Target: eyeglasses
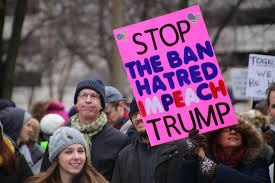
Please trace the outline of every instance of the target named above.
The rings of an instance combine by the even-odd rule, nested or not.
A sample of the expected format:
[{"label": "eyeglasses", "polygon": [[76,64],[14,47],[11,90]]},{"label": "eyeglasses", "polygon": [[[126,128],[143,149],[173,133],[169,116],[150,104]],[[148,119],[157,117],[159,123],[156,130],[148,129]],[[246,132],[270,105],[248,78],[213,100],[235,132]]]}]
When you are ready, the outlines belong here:
[{"label": "eyeglasses", "polygon": [[99,97],[99,94],[95,93],[87,94],[89,93],[82,92],[81,93],[80,92],[78,96],[82,99],[87,99],[88,97],[89,95],[91,99],[94,99]]},{"label": "eyeglasses", "polygon": [[224,132],[229,132],[233,130],[234,130],[234,131],[239,133],[239,130],[234,126],[229,126],[231,127],[222,128],[221,131]]}]

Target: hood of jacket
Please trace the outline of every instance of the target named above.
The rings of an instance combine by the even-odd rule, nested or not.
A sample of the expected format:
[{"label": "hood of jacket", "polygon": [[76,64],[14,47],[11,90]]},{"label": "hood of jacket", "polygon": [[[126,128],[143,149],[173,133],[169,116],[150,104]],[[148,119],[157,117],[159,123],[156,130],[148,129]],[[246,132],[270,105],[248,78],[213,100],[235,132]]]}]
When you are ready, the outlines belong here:
[{"label": "hood of jacket", "polygon": [[8,99],[0,99],[0,110],[2,110],[7,107],[16,107],[14,102]]},{"label": "hood of jacket", "polygon": [[24,115],[25,111],[19,108],[15,107],[8,107],[0,111],[0,119],[2,123],[4,131],[4,133],[8,136],[16,143],[19,135],[21,131],[23,124]]},{"label": "hood of jacket", "polygon": [[[262,152],[263,148],[263,144],[264,144],[262,136],[259,130],[251,123],[245,120],[242,117],[238,116],[237,117],[239,123],[235,126],[237,131],[238,131],[242,134],[243,142],[247,147],[246,151],[243,154],[241,158],[241,162],[244,164],[248,164],[255,160],[260,154]],[[206,135],[208,139],[208,143],[209,149],[211,149],[211,145],[215,137],[216,139],[219,132],[220,134],[220,130],[216,130],[208,133]]]},{"label": "hood of jacket", "polygon": [[259,129],[262,131],[264,131],[268,129],[269,129],[270,123],[270,119],[259,111],[254,109],[249,111],[248,111],[240,114],[240,116],[244,118],[246,120],[250,122],[254,125]]}]

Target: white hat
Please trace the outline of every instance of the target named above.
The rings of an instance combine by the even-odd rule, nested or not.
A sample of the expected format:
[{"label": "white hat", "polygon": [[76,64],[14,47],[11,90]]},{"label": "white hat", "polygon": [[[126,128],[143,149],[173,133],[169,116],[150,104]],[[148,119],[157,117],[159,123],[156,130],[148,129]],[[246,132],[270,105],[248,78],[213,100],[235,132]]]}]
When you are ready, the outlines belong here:
[{"label": "white hat", "polygon": [[62,125],[64,124],[65,120],[60,115],[56,114],[48,114],[46,115],[41,119],[40,126],[41,131],[46,134],[51,135],[55,132],[54,131]]}]

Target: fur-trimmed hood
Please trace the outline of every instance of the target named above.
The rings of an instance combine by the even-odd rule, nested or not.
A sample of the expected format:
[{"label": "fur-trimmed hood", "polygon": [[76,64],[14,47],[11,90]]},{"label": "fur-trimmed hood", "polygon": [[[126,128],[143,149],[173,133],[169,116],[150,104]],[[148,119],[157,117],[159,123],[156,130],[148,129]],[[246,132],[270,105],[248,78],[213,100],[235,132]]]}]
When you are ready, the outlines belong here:
[{"label": "fur-trimmed hood", "polygon": [[250,122],[254,125],[259,129],[262,131],[264,131],[268,129],[269,129],[270,123],[270,119],[266,116],[263,114],[258,110],[253,109],[253,110],[248,111],[243,113],[240,113],[240,116],[249,122]]},{"label": "fur-trimmed hood", "polygon": [[[246,142],[247,149],[244,153],[241,158],[241,162],[244,164],[249,164],[253,161],[259,156],[263,149],[263,143],[264,145],[263,139],[261,134],[254,125],[240,117],[241,116],[237,116],[238,122],[240,122],[236,125],[235,126],[236,130],[240,132],[242,134],[243,142]],[[217,131],[210,132],[206,134],[206,135],[208,139],[209,149],[211,149],[211,145],[214,141],[214,140],[220,132],[220,130],[215,130]]]}]

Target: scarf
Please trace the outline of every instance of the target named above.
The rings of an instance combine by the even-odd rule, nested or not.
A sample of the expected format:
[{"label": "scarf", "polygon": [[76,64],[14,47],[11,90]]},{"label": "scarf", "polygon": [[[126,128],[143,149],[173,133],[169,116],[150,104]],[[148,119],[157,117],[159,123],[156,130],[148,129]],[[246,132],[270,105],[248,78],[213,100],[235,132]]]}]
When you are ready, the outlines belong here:
[{"label": "scarf", "polygon": [[[3,138],[3,139],[7,146],[8,146],[12,153],[14,153],[15,149],[12,144],[10,140],[8,138],[4,137]],[[3,159],[0,154],[0,166],[1,168],[4,164],[4,163]]]},{"label": "scarf", "polygon": [[26,144],[22,144],[19,149],[19,152],[23,155],[24,155],[25,158],[30,167],[32,167],[34,165],[31,155],[30,151]]},{"label": "scarf", "polygon": [[247,148],[245,146],[241,146],[241,148],[237,151],[234,153],[230,155],[225,153],[221,147],[215,143],[214,144],[212,147],[212,150],[214,158],[215,158],[216,162],[221,163],[231,168],[233,168],[237,167],[240,161],[241,157],[246,150]]},{"label": "scarf", "polygon": [[91,138],[92,137],[102,130],[102,129],[107,122],[107,117],[105,113],[103,112],[102,111],[98,119],[90,124],[86,125],[80,123],[79,114],[79,113],[73,116],[71,122],[71,126],[76,129],[80,131],[83,135],[87,143],[89,149],[88,150],[88,159],[91,160],[92,145]]}]

